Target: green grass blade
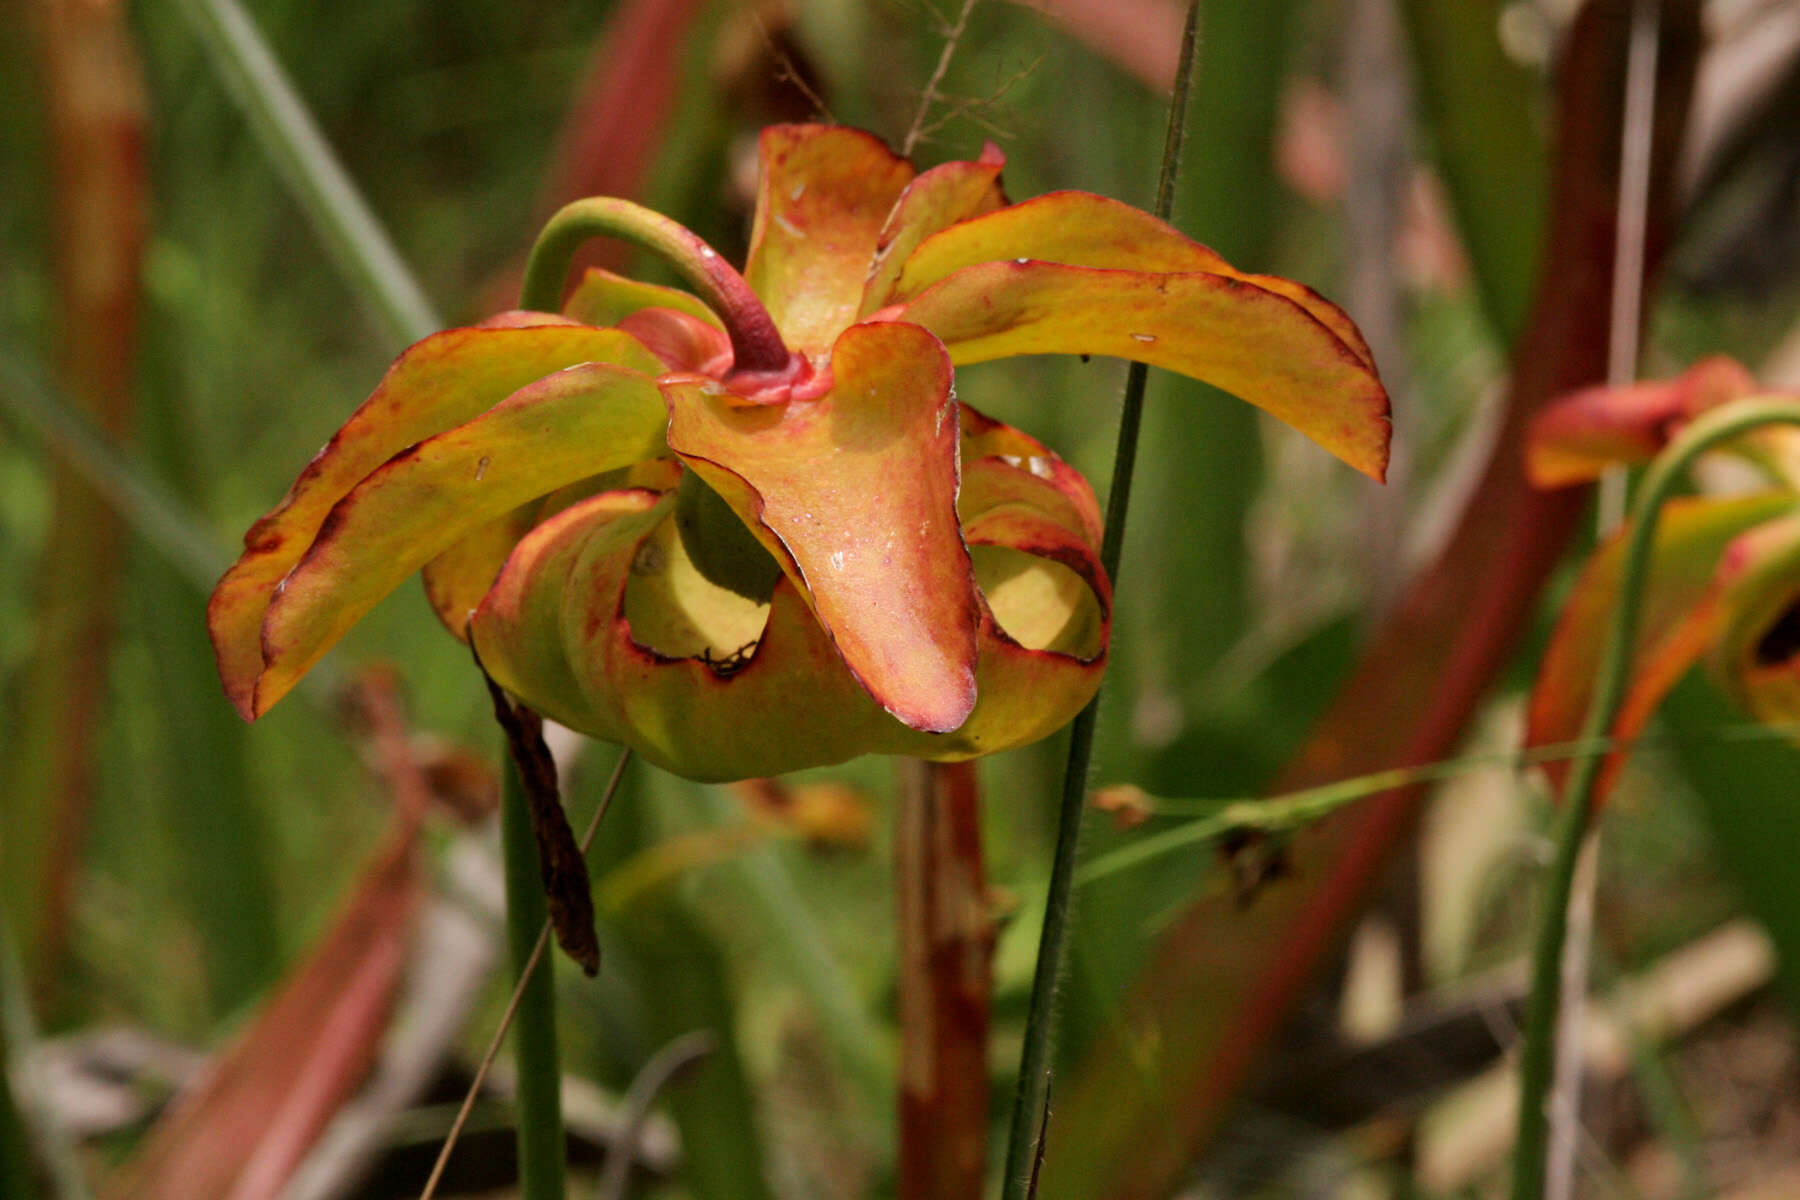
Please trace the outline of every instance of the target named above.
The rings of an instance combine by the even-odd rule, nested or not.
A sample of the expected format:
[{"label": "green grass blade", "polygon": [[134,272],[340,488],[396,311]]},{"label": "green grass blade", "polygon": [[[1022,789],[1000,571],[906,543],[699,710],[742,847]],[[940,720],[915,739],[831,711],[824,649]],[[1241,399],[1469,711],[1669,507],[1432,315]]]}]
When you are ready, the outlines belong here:
[{"label": "green grass blade", "polygon": [[120,451],[109,436],[61,395],[39,368],[15,346],[0,347],[0,408],[26,429],[50,443],[119,514],[193,585],[209,590],[230,559],[225,547],[205,532],[205,525],[174,491]]},{"label": "green grass blade", "polygon": [[442,321],[364,198],[339,161],[282,68],[237,0],[183,0],[181,8],[212,62],[353,288],[369,303],[386,333],[399,345],[413,343],[442,327]]},{"label": "green grass blade", "polygon": [[[1056,994],[1065,964],[1074,893],[1074,875],[1099,706],[1098,695],[1076,717],[1070,731],[1069,751],[1059,804],[1058,829],[1011,1118],[1002,1185],[1005,1200],[1027,1200],[1035,1194],[1048,1120],[1056,1028]],[[1134,362],[1127,373],[1100,555],[1104,572],[1116,585],[1132,490],[1147,374],[1145,365]],[[1187,123],[1201,5],[1199,0],[1190,0],[1176,80],[1170,106],[1155,208],[1157,216],[1167,219],[1171,213]]]}]

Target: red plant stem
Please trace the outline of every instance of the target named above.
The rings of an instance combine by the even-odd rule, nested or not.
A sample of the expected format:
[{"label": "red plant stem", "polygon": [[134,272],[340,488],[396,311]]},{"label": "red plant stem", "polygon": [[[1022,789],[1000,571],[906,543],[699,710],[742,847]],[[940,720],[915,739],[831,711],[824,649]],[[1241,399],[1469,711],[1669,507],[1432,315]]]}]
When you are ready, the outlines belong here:
[{"label": "red plant stem", "polygon": [[[1444,552],[1408,588],[1301,752],[1274,786],[1280,792],[1382,768],[1426,763],[1450,752],[1533,611],[1539,590],[1571,539],[1588,499],[1586,488],[1539,493],[1524,478],[1522,448],[1528,419],[1546,400],[1604,377],[1628,5],[1627,0],[1600,0],[1583,10],[1564,62],[1546,268],[1531,322],[1517,349],[1504,426],[1482,478]],[[1156,945],[1119,1022],[1094,1048],[1054,1117],[1067,1136],[1052,1137],[1043,1193],[1047,1197],[1153,1198],[1167,1195],[1217,1126],[1234,1095],[1328,955],[1336,949],[1376,880],[1413,829],[1424,792],[1416,788],[1383,794],[1298,836],[1289,844],[1288,877],[1267,887],[1245,911],[1228,898],[1203,898],[1185,910]],[[1653,267],[1667,244],[1671,175],[1699,44],[1697,3],[1685,0],[1666,10],[1647,261]],[[1156,1072],[1145,1072],[1143,1046],[1157,1046]]]},{"label": "red plant stem", "polygon": [[[122,527],[107,503],[72,467],[60,461],[51,469],[52,513],[45,549],[37,567],[35,647],[9,725],[0,786],[0,908],[9,909],[34,988],[42,992],[66,930],[75,870],[91,795],[94,740],[104,705],[123,538]],[[136,355],[140,260],[146,227],[145,108],[140,73],[122,3],[48,0],[35,6],[52,181],[58,379],[63,391],[110,434],[122,434],[130,421]]]},{"label": "red plant stem", "polygon": [[979,1200],[983,1193],[988,1117],[988,1045],[995,933],[985,882],[980,835],[980,792],[974,763],[906,762],[907,784],[903,789],[894,850],[900,944],[899,1005],[901,1026],[899,1200]]}]

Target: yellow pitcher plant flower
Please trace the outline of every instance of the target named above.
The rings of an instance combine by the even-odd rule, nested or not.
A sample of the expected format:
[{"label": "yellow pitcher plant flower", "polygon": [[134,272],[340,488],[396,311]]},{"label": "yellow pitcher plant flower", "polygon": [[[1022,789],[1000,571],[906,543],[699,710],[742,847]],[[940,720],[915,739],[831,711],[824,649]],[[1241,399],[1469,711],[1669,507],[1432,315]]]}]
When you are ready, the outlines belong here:
[{"label": "yellow pitcher plant flower", "polygon": [[[1389,406],[1367,348],[1343,312],[1295,282],[1243,273],[1158,219],[1098,195],[1069,191],[1008,204],[997,150],[919,173],[874,137],[842,127],[782,126],[765,130],[751,248],[743,274],[676,223],[620,199],[580,200],[552,219],[533,254],[520,310],[432,336],[407,349],[270,514],[255,524],[210,602],[209,623],[227,695],[248,720],[267,712],[381,598],[417,570],[448,630],[472,642],[493,679],[532,710],[694,779],[763,776],[877,752],[951,761],[1019,746],[1055,732],[1095,693],[1107,654],[1112,590],[1099,561],[1100,512],[1088,483],[1044,445],[957,402],[954,368],[1016,354],[1061,353],[1126,357],[1203,379],[1266,409],[1371,477],[1385,471]],[[623,236],[668,258],[691,290],[657,287],[590,270],[563,299],[569,255],[594,235]]]}]

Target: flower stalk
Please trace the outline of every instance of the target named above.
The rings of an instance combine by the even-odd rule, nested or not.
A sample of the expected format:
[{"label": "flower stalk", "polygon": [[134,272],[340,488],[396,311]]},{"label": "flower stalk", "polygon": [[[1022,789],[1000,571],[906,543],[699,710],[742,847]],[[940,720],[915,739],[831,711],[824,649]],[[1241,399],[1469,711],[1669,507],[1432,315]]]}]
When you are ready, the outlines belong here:
[{"label": "flower stalk", "polygon": [[508,945],[515,981],[523,979],[514,1030],[514,1050],[517,1073],[517,1149],[521,1200],[563,1200],[565,1189],[565,1141],[560,1099],[560,1062],[555,1025],[554,972],[546,966],[533,972],[535,950],[547,921],[547,905],[540,880],[537,845],[519,768],[509,755],[503,754],[501,821]]},{"label": "flower stalk", "polygon": [[[1048,1110],[1056,1016],[1054,994],[1062,970],[1073,903],[1076,864],[1098,708],[1098,694],[1077,715],[1071,727],[1069,754],[1059,806],[1059,825],[1020,1064],[1003,1181],[1003,1200],[1027,1200],[1036,1194],[1037,1167],[1042,1159]],[[1117,580],[1136,459],[1148,367],[1141,362],[1133,362],[1127,374],[1100,556],[1107,578]],[[1166,220],[1173,210],[1174,188],[1179,168],[1197,35],[1199,0],[1189,0],[1155,206],[1156,217]]]},{"label": "flower stalk", "polygon": [[672,219],[626,200],[596,196],[572,202],[557,212],[543,228],[530,254],[521,293],[521,308],[534,311],[559,312],[570,263],[576,250],[593,237],[611,236],[651,251],[667,262],[720,318],[730,338],[734,359],[734,373],[790,377],[804,365],[786,346],[769,312],[741,275],[704,240]]},{"label": "flower stalk", "polygon": [[1520,1095],[1512,1190],[1512,1200],[1540,1200],[1544,1194],[1549,1125],[1546,1106],[1554,1071],[1557,1016],[1561,1005],[1563,952],[1567,934],[1567,911],[1580,849],[1592,818],[1607,732],[1612,729],[1626,691],[1657,523],[1662,509],[1693,461],[1703,452],[1760,427],[1778,424],[1800,426],[1800,402],[1772,399],[1737,402],[1696,419],[1649,467],[1634,505],[1622,559],[1618,597],[1597,672],[1597,682],[1578,741],[1590,748],[1573,760],[1554,830],[1554,851],[1542,904],[1542,922],[1532,955],[1532,979],[1520,1065]]}]

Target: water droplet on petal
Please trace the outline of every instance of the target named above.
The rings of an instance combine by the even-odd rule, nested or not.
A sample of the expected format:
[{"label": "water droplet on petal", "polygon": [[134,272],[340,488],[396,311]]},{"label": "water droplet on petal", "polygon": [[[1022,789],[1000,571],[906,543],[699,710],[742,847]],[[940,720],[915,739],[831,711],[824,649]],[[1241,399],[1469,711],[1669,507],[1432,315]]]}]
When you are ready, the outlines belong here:
[{"label": "water droplet on petal", "polygon": [[804,182],[799,182],[790,191],[790,201],[798,201],[805,193],[808,185]]},{"label": "water droplet on petal", "polygon": [[1136,341],[1145,344],[1152,344],[1157,340],[1155,335],[1144,333],[1133,332],[1130,336]]},{"label": "water droplet on petal", "polygon": [[1026,466],[1031,474],[1042,479],[1050,479],[1054,473],[1053,465],[1049,458],[1042,456],[1031,456],[1027,461]]},{"label": "water droplet on petal", "polygon": [[840,571],[843,569],[845,561],[845,552],[841,551],[835,551],[830,555],[829,560],[832,569]]},{"label": "water droplet on petal", "polygon": [[1025,257],[1020,257],[1013,260],[1016,265],[1026,265],[1033,261],[1029,258]]},{"label": "water droplet on petal", "polygon": [[478,461],[474,476],[475,482],[481,482],[484,478],[491,463],[490,456],[482,455]]},{"label": "water droplet on petal", "polygon": [[790,236],[799,239],[804,239],[807,235],[804,230],[782,214],[776,212],[774,219],[777,225]]}]

